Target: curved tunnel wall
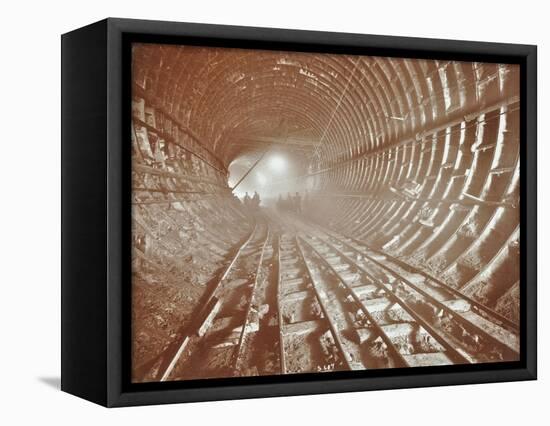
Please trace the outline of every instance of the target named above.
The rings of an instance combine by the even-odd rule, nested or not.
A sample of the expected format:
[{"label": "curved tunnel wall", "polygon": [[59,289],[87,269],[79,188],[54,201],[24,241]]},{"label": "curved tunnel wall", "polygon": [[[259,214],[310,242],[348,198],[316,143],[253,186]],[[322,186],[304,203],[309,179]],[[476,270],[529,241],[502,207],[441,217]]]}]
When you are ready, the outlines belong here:
[{"label": "curved tunnel wall", "polygon": [[[310,217],[325,226],[368,243],[372,247],[417,266],[512,319],[518,321],[519,269],[517,258],[519,235],[519,67],[499,64],[438,61],[140,44],[133,47],[133,167],[134,267],[139,282],[154,281],[153,271],[162,271],[163,282],[156,283],[169,289],[174,304],[180,296],[197,300],[205,284],[221,266],[228,251],[250,230],[250,220],[227,186],[229,164],[238,157],[258,155],[273,144],[302,160],[303,168],[301,177],[283,182],[289,188],[308,186],[303,208]],[[149,304],[141,310],[154,310],[156,289],[137,284],[137,291],[147,291]],[[192,279],[197,291],[183,295],[176,284]],[[166,337],[173,331],[166,318]],[[173,315],[187,316],[173,308]]]}]

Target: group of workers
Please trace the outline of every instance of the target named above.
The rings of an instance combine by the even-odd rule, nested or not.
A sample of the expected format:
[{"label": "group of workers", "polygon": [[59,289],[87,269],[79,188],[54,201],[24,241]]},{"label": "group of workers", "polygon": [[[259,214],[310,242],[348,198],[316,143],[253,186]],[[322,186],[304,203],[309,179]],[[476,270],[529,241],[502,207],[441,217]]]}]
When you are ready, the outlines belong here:
[{"label": "group of workers", "polygon": [[279,195],[276,206],[279,211],[290,212],[298,214],[302,214],[302,199],[300,193],[297,191],[293,197],[290,193],[287,193],[286,199],[281,196],[283,195]]},{"label": "group of workers", "polygon": [[259,194],[255,191],[252,197],[249,196],[248,192],[246,192],[244,197],[242,201],[244,205],[247,209],[254,210],[258,210],[261,202]]},{"label": "group of workers", "polygon": [[[288,192],[285,198],[280,193],[276,202],[276,207],[278,211],[283,212],[299,214],[303,213],[302,212],[302,205],[303,203],[301,194],[297,191],[294,196]],[[255,191],[251,197],[247,191],[241,201],[245,208],[250,211],[256,211],[260,209],[261,200],[259,194]]]}]

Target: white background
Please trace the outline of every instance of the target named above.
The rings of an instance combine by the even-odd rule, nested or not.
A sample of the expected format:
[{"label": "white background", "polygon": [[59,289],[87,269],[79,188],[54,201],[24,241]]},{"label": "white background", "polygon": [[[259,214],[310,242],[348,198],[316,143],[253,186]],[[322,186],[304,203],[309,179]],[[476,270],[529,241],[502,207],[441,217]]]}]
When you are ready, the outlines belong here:
[{"label": "white background", "polygon": [[[550,214],[547,187],[550,183],[548,132],[549,111],[548,80],[550,72],[548,54],[550,23],[544,1],[434,1],[430,2],[386,0],[372,2],[275,0],[261,2],[196,0],[192,1],[134,0],[130,1],[100,0],[61,2],[21,1],[3,2],[0,53],[0,177],[0,283],[0,424],[148,424],[256,424],[263,425],[326,424],[330,425],[371,424],[441,425],[466,424],[520,424],[535,420],[536,424],[548,424],[550,386],[547,360],[549,348],[548,320],[550,309],[546,241],[550,236],[547,218]],[[236,401],[107,410],[59,391],[60,325],[60,34],[108,16],[334,31],[539,44],[539,233],[539,381],[532,382]]]}]

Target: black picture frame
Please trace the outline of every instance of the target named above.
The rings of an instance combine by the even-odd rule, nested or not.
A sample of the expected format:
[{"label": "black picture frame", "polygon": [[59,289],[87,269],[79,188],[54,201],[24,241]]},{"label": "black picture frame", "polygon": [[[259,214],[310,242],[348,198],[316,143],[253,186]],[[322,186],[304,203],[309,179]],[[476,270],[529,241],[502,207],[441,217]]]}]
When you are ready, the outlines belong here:
[{"label": "black picture frame", "polygon": [[[537,46],[524,45],[365,35],[110,18],[62,35],[62,390],[108,407],[121,406],[311,394],[527,380],[536,380],[537,207],[536,203],[537,149]],[[147,42],[358,54],[386,56],[508,63],[520,64],[521,140],[520,214],[521,228],[521,360],[517,362],[314,374],[306,374],[156,383],[130,383],[130,116],[131,110],[130,43]]]}]

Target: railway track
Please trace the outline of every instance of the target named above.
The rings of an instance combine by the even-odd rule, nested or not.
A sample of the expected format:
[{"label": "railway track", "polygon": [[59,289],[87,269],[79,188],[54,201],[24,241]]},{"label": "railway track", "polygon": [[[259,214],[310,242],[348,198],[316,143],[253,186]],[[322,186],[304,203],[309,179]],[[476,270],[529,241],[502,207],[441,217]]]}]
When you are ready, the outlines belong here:
[{"label": "railway track", "polygon": [[291,234],[282,234],[279,240],[277,302],[279,318],[280,358],[280,373],[300,373],[345,370],[350,368],[350,362],[339,334],[339,329],[325,293],[319,288],[317,272],[307,261],[295,235]]},{"label": "railway track", "polygon": [[372,249],[361,242],[322,228],[286,218],[267,216],[260,220],[229,263],[203,309],[197,314],[198,322],[182,341],[177,352],[163,374],[162,380],[264,375],[404,367],[415,367],[519,360],[519,333],[515,324],[427,274],[397,259]]},{"label": "railway track", "polygon": [[[338,258],[340,263],[365,279],[380,284],[385,292],[394,296],[394,300],[400,299],[411,312],[437,333],[439,342],[461,355],[464,361],[473,363],[503,361],[513,361],[519,359],[519,337],[516,325],[450,287],[430,276],[385,254],[375,251],[351,238],[336,236],[333,232],[317,231],[313,238],[317,244]],[[455,357],[454,363],[460,362],[460,357]]]},{"label": "railway track", "polygon": [[354,359],[361,362],[354,365],[355,369],[426,366],[465,363],[470,361],[462,352],[457,350],[433,325],[424,320],[407,301],[386,285],[386,281],[370,275],[363,270],[354,267],[353,262],[333,247],[316,237],[310,235],[300,237],[304,245],[308,246],[313,258],[318,260],[333,279],[332,286],[340,289],[338,299],[345,301],[347,310],[350,314],[348,324],[342,324],[341,334],[347,338],[347,348],[355,348],[355,352],[350,352]]},{"label": "railway track", "polygon": [[185,336],[179,349],[162,375],[161,381],[179,379],[188,379],[222,377],[229,377],[243,374],[246,367],[244,363],[247,357],[248,340],[251,334],[259,330],[260,313],[256,302],[257,298],[256,293],[266,257],[271,255],[272,248],[269,244],[271,232],[267,221],[263,220],[258,222],[248,238],[241,246],[225,270],[202,312],[198,314],[200,321],[192,332]]}]

